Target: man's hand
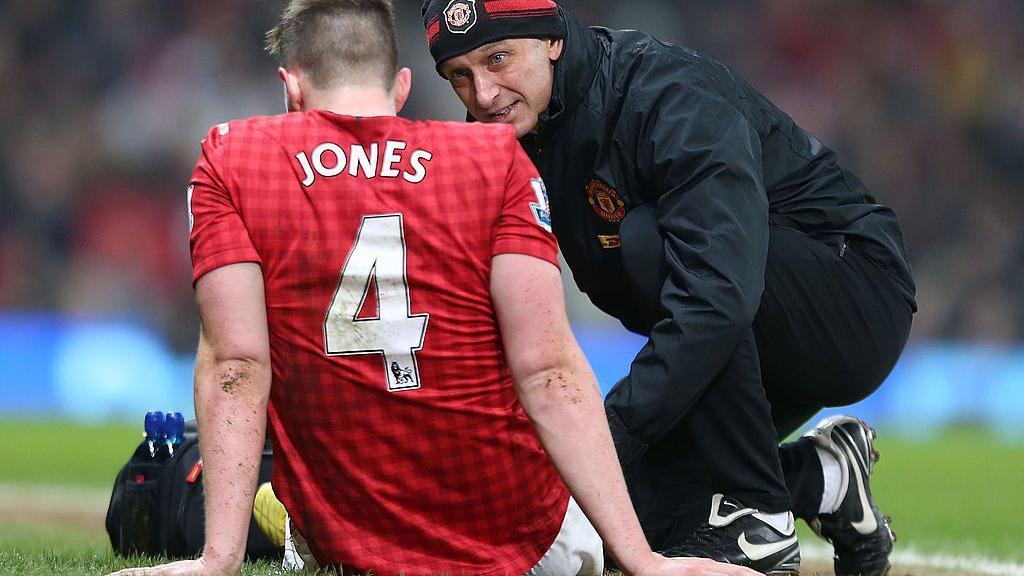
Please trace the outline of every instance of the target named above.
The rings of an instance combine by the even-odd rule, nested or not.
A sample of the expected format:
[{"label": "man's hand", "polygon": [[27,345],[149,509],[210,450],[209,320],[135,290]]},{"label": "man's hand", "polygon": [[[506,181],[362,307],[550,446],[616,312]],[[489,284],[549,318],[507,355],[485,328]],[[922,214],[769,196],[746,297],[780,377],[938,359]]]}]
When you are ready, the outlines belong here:
[{"label": "man's hand", "polygon": [[173,562],[153,567],[145,567],[124,569],[107,576],[234,576],[240,573],[240,569],[216,566],[208,562],[203,556],[198,559]]},{"label": "man's hand", "polygon": [[726,564],[703,558],[666,558],[653,552],[651,560],[636,571],[632,576],[761,576],[758,572],[742,566]]}]

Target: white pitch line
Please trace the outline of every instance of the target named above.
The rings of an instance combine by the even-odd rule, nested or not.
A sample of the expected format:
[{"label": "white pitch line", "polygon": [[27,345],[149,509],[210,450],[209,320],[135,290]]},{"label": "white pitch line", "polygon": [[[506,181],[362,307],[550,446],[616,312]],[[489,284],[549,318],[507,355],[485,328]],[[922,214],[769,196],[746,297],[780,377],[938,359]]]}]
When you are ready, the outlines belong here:
[{"label": "white pitch line", "polygon": [[[906,547],[900,546],[889,556],[895,568],[931,568],[961,572],[977,576],[1024,576],[1024,565],[990,558],[975,556],[963,556],[939,553],[928,553],[922,552],[913,547]],[[811,560],[822,561],[832,560],[832,552],[830,548],[816,544],[805,545],[801,543],[801,556]]]}]

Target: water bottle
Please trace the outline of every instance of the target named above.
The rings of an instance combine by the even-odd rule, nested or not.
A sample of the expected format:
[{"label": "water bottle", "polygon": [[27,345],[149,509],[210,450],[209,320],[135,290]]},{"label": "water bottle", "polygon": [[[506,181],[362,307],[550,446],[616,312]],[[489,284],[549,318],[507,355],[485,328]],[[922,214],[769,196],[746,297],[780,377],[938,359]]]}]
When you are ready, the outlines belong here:
[{"label": "water bottle", "polygon": [[164,442],[166,446],[168,457],[173,457],[175,449],[184,441],[184,419],[182,413],[177,411],[169,411],[166,415],[163,430]]},{"label": "water bottle", "polygon": [[164,413],[160,411],[151,411],[146,414],[144,421],[145,440],[149,449],[150,456],[155,458],[157,450],[160,444],[163,440],[162,432],[164,427],[165,419]]}]

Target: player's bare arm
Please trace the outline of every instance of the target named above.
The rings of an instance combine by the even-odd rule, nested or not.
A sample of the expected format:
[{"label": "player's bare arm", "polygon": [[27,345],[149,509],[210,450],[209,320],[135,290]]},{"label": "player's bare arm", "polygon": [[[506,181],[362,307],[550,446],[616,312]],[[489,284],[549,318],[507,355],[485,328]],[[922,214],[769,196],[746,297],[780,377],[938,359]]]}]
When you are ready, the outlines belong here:
[{"label": "player's bare arm", "polygon": [[266,411],[271,381],[270,362],[263,280],[259,266],[252,263],[238,263],[218,268],[202,276],[196,283],[196,294],[202,322],[195,372],[195,400],[202,459],[206,518],[206,542],[203,556],[197,560],[176,562],[156,567],[121,570],[116,576],[156,575],[165,576],[235,575],[241,570],[266,429]]},{"label": "player's bare arm", "polygon": [[557,268],[548,262],[527,255],[501,254],[492,260],[491,290],[506,355],[519,398],[560,475],[605,542],[605,547],[627,573],[637,575],[673,574],[754,576],[754,571],[701,559],[666,559],[652,552],[644,536],[628,495],[608,427],[595,377],[571,333],[564,307],[561,277]]}]

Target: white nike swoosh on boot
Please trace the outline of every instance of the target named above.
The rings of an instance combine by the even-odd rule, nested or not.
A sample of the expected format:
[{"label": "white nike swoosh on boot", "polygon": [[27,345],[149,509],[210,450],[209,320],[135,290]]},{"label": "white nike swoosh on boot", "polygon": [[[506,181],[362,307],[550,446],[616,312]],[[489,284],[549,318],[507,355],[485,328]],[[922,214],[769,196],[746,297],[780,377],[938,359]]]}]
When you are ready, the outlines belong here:
[{"label": "white nike swoosh on boot", "polygon": [[742,533],[738,540],[739,547],[746,556],[755,561],[760,560],[786,549],[797,542],[797,535],[782,541],[766,544],[753,544],[747,541],[745,533]]},{"label": "white nike swoosh on boot", "polygon": [[877,522],[872,511],[866,495],[866,491],[860,468],[856,463],[856,457],[844,442],[843,447],[851,461],[851,466],[854,470],[854,474],[857,484],[860,503],[862,510],[862,515],[861,519],[851,523],[855,530],[863,535],[868,535],[874,532],[877,528]]}]

